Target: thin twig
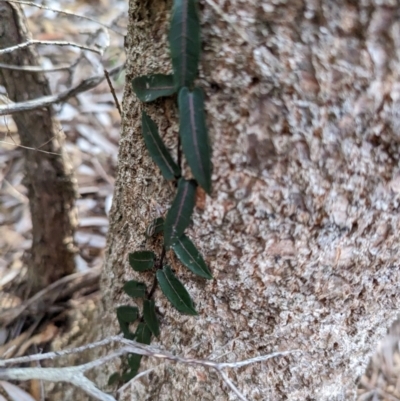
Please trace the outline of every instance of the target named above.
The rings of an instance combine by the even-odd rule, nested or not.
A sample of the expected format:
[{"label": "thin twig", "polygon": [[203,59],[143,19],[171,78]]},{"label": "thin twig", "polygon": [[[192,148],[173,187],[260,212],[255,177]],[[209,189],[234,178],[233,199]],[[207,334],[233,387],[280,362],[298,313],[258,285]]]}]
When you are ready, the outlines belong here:
[{"label": "thin twig", "polygon": [[0,1],[4,1],[12,3],[16,3],[29,6],[36,7],[42,9],[47,10],[64,15],[70,16],[89,21],[93,22],[110,30],[118,34],[119,35],[124,36],[124,34],[106,24],[102,23],[99,21],[89,17],[73,13],[73,12],[65,10],[56,9],[45,6],[31,2],[27,1],[15,0],[0,0]]},{"label": "thin twig", "polygon": [[157,366],[158,367],[148,369],[138,374],[126,383],[120,387],[117,391],[118,394],[120,395],[131,385],[140,378],[148,374],[153,371],[161,365]]},{"label": "thin twig", "polygon": [[[4,115],[8,115],[50,106],[54,104],[65,102],[68,99],[88,90],[92,89],[101,83],[106,77],[102,74],[85,79],[78,84],[56,95],[46,96],[24,102],[18,103],[9,102],[9,104],[4,105],[0,105],[0,116]],[[112,75],[117,74],[123,70],[126,64],[124,63],[110,70],[108,74]]]},{"label": "thin twig", "polygon": [[108,70],[104,69],[104,73],[111,92],[114,99],[114,101],[119,112],[120,116],[122,116],[122,111],[117,97],[113,86],[109,76]]},{"label": "thin twig", "polygon": [[[14,143],[13,141],[13,143],[5,141],[0,141],[0,143],[6,144],[18,147],[24,149],[31,150],[47,154],[59,156],[61,156],[63,155],[58,153],[46,151],[35,148],[28,147]],[[0,105],[0,109],[1,111],[1,107]]]},{"label": "thin twig", "polygon": [[45,68],[38,66],[21,66],[2,63],[0,63],[0,68],[4,69],[8,69],[22,71],[33,72],[44,73],[48,73],[66,70],[70,69],[72,65],[66,64],[61,64],[61,65],[49,68]]},{"label": "thin twig", "polygon": [[218,370],[219,373],[225,382],[238,397],[240,400],[244,401],[248,401],[237,388],[229,378],[226,373],[221,370]]},{"label": "thin twig", "polygon": [[4,366],[8,364],[34,361],[53,358],[57,356],[80,352],[96,347],[114,342],[118,342],[124,346],[113,351],[107,355],[96,360],[85,364],[71,367],[59,368],[0,368],[0,379],[13,380],[28,380],[35,379],[51,381],[59,381],[68,382],[80,388],[86,392],[101,401],[115,401],[115,398],[102,392],[88,379],[82,374],[88,370],[102,365],[106,362],[114,358],[129,353],[133,353],[168,360],[179,363],[202,366],[214,369],[218,372],[224,381],[233,392],[243,401],[247,401],[223,370],[226,368],[237,368],[252,363],[264,361],[274,357],[283,356],[295,352],[302,352],[298,350],[292,351],[277,352],[273,354],[253,358],[239,362],[229,363],[217,363],[212,361],[190,358],[180,357],[152,346],[146,345],[122,338],[121,336],[115,336],[72,350],[63,351],[56,353],[38,354],[20,358],[15,358],[7,360],[0,360],[0,366]]},{"label": "thin twig", "polygon": [[90,51],[102,55],[104,50],[100,49],[92,48],[87,46],[72,42],[64,41],[49,41],[37,40],[34,39],[12,46],[6,48],[0,49],[0,55],[10,53],[30,46],[35,45],[46,45],[65,46],[69,46],[78,48],[84,50]]},{"label": "thin twig", "polygon": [[115,336],[112,336],[105,339],[101,340],[78,347],[61,351],[52,352],[35,354],[27,356],[8,359],[0,359],[0,367],[12,364],[22,364],[30,362],[51,359],[67,355],[80,353],[88,350],[96,348],[100,346],[104,346],[117,341],[121,338],[120,334]]},{"label": "thin twig", "polygon": [[37,311],[36,310],[32,310],[35,306],[37,310],[38,305],[51,305],[56,300],[61,298],[59,297],[65,297],[91,282],[98,281],[100,274],[99,269],[91,269],[86,271],[74,273],[61,278],[37,293],[32,297],[27,300],[20,305],[14,308],[6,309],[2,314],[0,318],[0,323],[6,326],[13,322],[16,318],[20,316],[28,310],[31,314]]},{"label": "thin twig", "polygon": [[294,352],[302,352],[299,350],[290,350],[292,351],[287,351],[277,352],[266,355],[253,358],[244,360],[239,362],[225,363],[219,363],[218,365],[219,369],[230,368],[238,368],[251,364],[259,362],[263,362],[269,359],[275,358],[281,356],[285,356],[290,354]]},{"label": "thin twig", "polygon": [[186,358],[177,356],[165,351],[160,351],[152,346],[145,346],[136,342],[119,337],[119,342],[129,347],[133,345],[133,349],[128,352],[136,353],[147,356],[153,356],[157,358],[170,360],[174,362],[196,365],[213,368],[219,370],[227,368],[237,368],[258,362],[263,362],[269,359],[281,356],[285,356],[297,352],[303,352],[299,350],[284,351],[257,357],[237,362],[229,363],[218,363],[213,361],[191,358]]}]

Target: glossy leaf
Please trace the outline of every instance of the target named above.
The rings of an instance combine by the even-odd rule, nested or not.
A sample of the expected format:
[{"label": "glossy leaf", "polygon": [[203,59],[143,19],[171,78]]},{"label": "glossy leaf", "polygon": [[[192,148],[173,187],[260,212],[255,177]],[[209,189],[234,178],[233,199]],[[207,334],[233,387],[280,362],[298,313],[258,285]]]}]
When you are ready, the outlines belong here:
[{"label": "glossy leaf", "polygon": [[211,194],[211,175],[212,171],[211,156],[211,148],[209,142],[206,124],[204,108],[204,97],[201,88],[196,88],[191,92],[185,87],[180,90],[179,95],[180,133],[182,148],[193,174],[198,183],[207,193]]},{"label": "glossy leaf", "polygon": [[178,190],[175,198],[167,214],[164,226],[164,243],[167,248],[175,242],[177,238],[179,238],[190,223],[190,218],[192,214],[195,203],[196,183],[193,179],[189,181],[181,178],[178,183]]},{"label": "glossy leaf", "polygon": [[132,323],[137,319],[138,315],[138,309],[137,307],[129,306],[121,306],[117,308],[117,318],[121,321],[125,322],[126,323]]},{"label": "glossy leaf", "polygon": [[190,315],[198,315],[194,307],[193,302],[189,294],[182,283],[180,281],[174,274],[169,266],[165,266],[162,270],[157,270],[156,276],[159,283],[161,289],[164,294],[171,303],[179,312]]},{"label": "glossy leaf", "polygon": [[167,148],[160,137],[156,123],[143,111],[142,114],[142,134],[147,148],[153,160],[160,169],[165,179],[170,180],[174,179],[176,177],[180,177],[181,173],[179,166],[175,163]]},{"label": "glossy leaf", "polygon": [[138,317],[139,312],[137,307],[127,306],[121,306],[117,308],[117,317],[120,327],[121,330],[125,338],[132,339],[134,335],[130,332],[129,328],[129,324],[134,322]]},{"label": "glossy leaf", "polygon": [[197,75],[201,49],[200,24],[197,8],[197,0],[174,0],[172,12],[172,16],[169,34],[169,41],[173,68],[174,72],[175,82],[178,87],[187,86],[191,86]]},{"label": "glossy leaf", "polygon": [[140,322],[135,332],[135,340],[140,343],[149,345],[151,341],[151,335],[152,335],[151,331],[147,325],[146,323]]},{"label": "glossy leaf", "polygon": [[128,295],[133,298],[144,298],[146,293],[146,285],[143,283],[132,280],[127,282],[126,282],[123,287],[124,292]]},{"label": "glossy leaf", "polygon": [[213,279],[212,275],[201,254],[190,239],[184,234],[180,238],[179,237],[172,247],[175,253],[181,262],[191,271],[197,275],[204,278],[209,279]]},{"label": "glossy leaf", "polygon": [[156,314],[155,308],[155,304],[154,300],[144,300],[143,307],[143,314],[144,320],[146,324],[153,334],[157,337],[158,337],[160,333],[159,328],[159,323]]},{"label": "glossy leaf", "polygon": [[129,261],[130,265],[133,269],[134,270],[140,272],[144,271],[149,270],[154,266],[155,254],[151,251],[136,251],[138,252],[129,253]]},{"label": "glossy leaf", "polygon": [[163,231],[164,223],[164,219],[163,217],[159,217],[159,218],[153,220],[149,225],[146,230],[146,236],[149,238]]},{"label": "glossy leaf", "polygon": [[134,337],[134,334],[132,333],[131,332],[129,328],[129,324],[119,319],[118,320],[120,327],[120,329],[126,339],[131,339],[131,341]]},{"label": "glossy leaf", "polygon": [[176,92],[176,88],[173,75],[156,74],[152,75],[141,76],[136,78],[132,80],[132,87],[134,92],[139,99],[143,102],[150,102],[160,97],[164,97],[172,95]]}]

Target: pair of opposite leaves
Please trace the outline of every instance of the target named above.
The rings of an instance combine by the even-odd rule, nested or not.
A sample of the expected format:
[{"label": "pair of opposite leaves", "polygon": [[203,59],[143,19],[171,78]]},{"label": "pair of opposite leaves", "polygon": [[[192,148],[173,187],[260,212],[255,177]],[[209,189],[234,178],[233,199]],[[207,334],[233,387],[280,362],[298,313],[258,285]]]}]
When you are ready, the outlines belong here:
[{"label": "pair of opposite leaves", "polygon": [[[152,334],[159,336],[159,323],[156,314],[154,300],[145,299],[147,290],[146,285],[141,282],[132,280],[125,283],[123,289],[126,294],[133,298],[143,298],[143,318],[144,322],[140,322],[134,334],[130,332],[129,325],[137,320],[139,316],[139,311],[137,307],[129,306],[121,306],[117,308],[117,316],[121,330],[125,338],[134,339],[138,342],[145,344],[150,344]],[[157,280],[161,289],[171,303],[179,312],[191,315],[197,315],[192,299],[184,286],[174,274],[169,266],[164,266],[162,270],[158,269],[156,273]],[[199,276],[211,279],[212,276],[201,255],[189,238],[183,234],[173,246],[175,252],[184,265]],[[155,254],[151,251],[139,251],[129,254],[129,262],[132,268],[136,271],[141,272],[149,270],[154,267],[155,259]],[[128,361],[129,370],[123,374],[115,373],[109,377],[109,382],[110,385],[120,380],[126,382],[135,377],[139,369],[142,356],[138,354],[129,354]],[[150,237],[162,231],[164,223],[162,217],[154,220],[147,230],[146,235]]]},{"label": "pair of opposite leaves", "polygon": [[[156,273],[157,280],[163,293],[171,303],[179,312],[191,315],[197,315],[193,302],[185,287],[181,282],[174,274],[170,267],[167,265],[162,269],[158,269]],[[173,249],[183,264],[189,268],[193,272],[201,277],[211,279],[212,276],[201,255],[190,240],[185,236],[177,242]],[[129,262],[133,270],[140,272],[149,270],[154,267],[155,255],[152,251],[139,251],[129,254]],[[138,289],[138,285],[143,286],[144,284],[133,281],[129,281],[124,286],[124,291],[130,296],[137,295]]]},{"label": "pair of opposite leaves", "polygon": [[[169,36],[169,42],[174,75],[155,74],[137,77],[132,82],[133,90],[140,100],[144,102],[150,102],[160,97],[170,96],[179,91],[178,100],[180,119],[180,136],[183,150],[194,177],[207,193],[211,193],[211,153],[206,126],[204,108],[204,98],[202,90],[198,87],[191,91],[187,88],[192,87],[197,74],[201,49],[200,26],[196,0],[174,0]],[[164,177],[168,179],[179,178],[181,174],[180,167],[175,163],[161,139],[156,125],[144,111],[142,117],[142,130],[146,145],[153,159],[160,168]]]},{"label": "pair of opposite leaves", "polygon": [[[134,334],[130,332],[129,325],[134,322],[139,318],[139,311],[137,307],[129,306],[121,306],[117,308],[117,318],[122,332],[125,338],[136,341],[143,344],[150,345],[152,333],[157,337],[159,334],[159,324],[156,316],[154,300],[144,300],[143,307],[143,318],[144,322],[140,321]],[[135,377],[139,369],[142,356],[143,355],[130,353],[127,359],[129,370],[125,371],[122,375],[116,372],[109,377],[108,384],[111,385],[120,380],[126,382]],[[142,282],[137,284],[143,284],[145,293],[145,286]]]},{"label": "pair of opposite leaves", "polygon": [[[191,87],[197,74],[201,46],[199,17],[198,17],[196,0],[174,0],[169,39],[174,75],[155,74],[136,78],[132,82],[133,89],[140,100],[148,103],[159,97],[173,95],[180,87],[179,104],[181,123],[180,135],[183,149],[194,176],[200,185],[209,193],[211,192],[211,154],[205,122],[203,94],[199,88],[191,92],[186,87]],[[175,241],[174,250],[183,263],[196,273],[207,278],[213,278],[199,252],[183,232],[189,222],[191,213],[194,206],[194,192],[187,189],[196,185],[191,181],[180,180],[177,193],[184,196],[175,200],[171,209],[177,210],[174,206],[184,205],[183,200],[193,197],[193,206],[191,201],[186,205],[184,214],[178,211],[177,215],[168,217],[166,246]],[[143,112],[142,117],[142,128],[147,148],[166,179],[181,178],[181,171],[172,158],[160,137],[156,124]],[[167,297],[176,306],[182,310],[182,294],[187,296],[185,313],[196,314],[191,298],[182,284],[173,274],[170,267],[166,266],[157,272],[157,278],[161,287],[165,288]],[[144,322],[139,323],[135,335],[138,342],[149,344],[153,330],[149,327],[146,318],[150,321],[149,308],[144,311]],[[129,324],[138,312],[127,306],[119,310],[119,322],[125,330],[125,334],[129,334]],[[124,290],[133,297],[145,297],[146,288],[143,283],[132,281],[125,284]],[[135,376],[140,365],[141,355],[132,354],[127,358],[131,370],[122,378],[126,381]],[[157,220],[147,234],[161,231]],[[145,300],[145,304],[153,301],[151,310],[154,310],[154,301]],[[172,301],[174,293],[179,298]],[[158,325],[155,312],[153,316]]]},{"label": "pair of opposite leaves", "polygon": [[[186,87],[182,87],[179,93],[178,102],[180,120],[179,133],[183,152],[190,167],[194,177],[198,183],[209,195],[211,191],[211,174],[212,170],[211,157],[211,148],[209,142],[206,124],[204,108],[204,96],[201,88],[195,88],[192,92]],[[142,115],[142,133],[147,148],[152,158],[160,169],[164,177],[169,180],[181,177],[181,168],[176,164],[160,136],[156,124],[143,110]]]},{"label": "pair of opposite leaves", "polygon": [[134,79],[132,83],[134,91],[141,101],[146,102],[152,101],[159,97],[172,96],[180,87],[191,87],[197,75],[201,50],[200,23],[197,7],[197,0],[174,0],[168,38],[174,74],[170,75],[157,74],[148,76],[144,76]]}]

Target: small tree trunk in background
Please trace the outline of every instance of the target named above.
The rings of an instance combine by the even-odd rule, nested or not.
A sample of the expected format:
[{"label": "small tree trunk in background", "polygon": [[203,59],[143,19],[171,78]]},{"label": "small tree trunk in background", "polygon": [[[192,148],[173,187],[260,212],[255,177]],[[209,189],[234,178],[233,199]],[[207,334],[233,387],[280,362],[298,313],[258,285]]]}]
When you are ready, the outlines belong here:
[{"label": "small tree trunk in background", "polygon": [[[203,54],[198,85],[205,89],[209,129],[212,140],[214,169],[212,194],[195,213],[189,235],[203,252],[215,278],[212,282],[199,280],[178,264],[174,268],[194,299],[200,316],[190,317],[177,314],[158,289],[155,296],[156,306],[162,311],[160,345],[171,351],[201,358],[223,355],[221,361],[241,360],[274,351],[299,349],[303,352],[228,373],[250,400],[353,400],[356,393],[356,385],[378,340],[397,316],[400,304],[399,184],[400,24],[396,18],[398,7],[379,7],[375,1],[272,1],[215,0],[224,16],[205,0],[201,2]],[[169,72],[171,67],[166,39],[172,1],[130,0],[127,79],[118,176],[111,216],[103,283],[106,313],[101,317],[105,335],[116,332],[115,307],[128,301],[121,291],[124,280],[135,278],[152,285],[152,273],[135,274],[127,263],[127,252],[149,248],[159,253],[159,249],[145,238],[146,225],[170,205],[174,193],[150,159],[141,136],[140,115],[142,108],[156,121],[169,146],[177,141],[178,125],[175,102],[169,98],[144,106],[131,92],[130,80],[139,75]],[[193,367],[165,363],[129,388],[128,400],[231,400],[236,399],[215,374]],[[161,362],[143,358],[143,370]]]},{"label": "small tree trunk in background", "polygon": [[[24,149],[26,176],[25,183],[27,187],[32,219],[32,243],[31,254],[28,259],[30,291],[34,293],[63,276],[70,274],[75,270],[74,259],[75,250],[73,242],[74,229],[76,225],[76,212],[74,205],[76,194],[73,175],[63,149],[64,136],[60,126],[54,117],[52,107],[15,114],[13,117],[17,126],[22,146],[59,154],[55,155],[32,150]],[[14,102],[21,102],[51,94],[48,82],[44,74],[0,68],[0,82],[6,89],[9,98]],[[30,37],[26,25],[25,18],[19,6],[10,3],[0,2],[0,48],[10,47],[27,41]],[[37,54],[32,46],[0,56],[0,62],[20,66],[28,65],[33,66],[40,65]]]}]

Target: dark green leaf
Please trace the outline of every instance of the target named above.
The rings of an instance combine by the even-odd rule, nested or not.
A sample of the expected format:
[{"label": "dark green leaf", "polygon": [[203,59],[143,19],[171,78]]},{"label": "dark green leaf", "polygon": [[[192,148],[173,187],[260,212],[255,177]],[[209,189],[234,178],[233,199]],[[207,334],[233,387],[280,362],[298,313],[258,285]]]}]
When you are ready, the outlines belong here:
[{"label": "dark green leaf", "polygon": [[121,330],[125,338],[130,339],[134,338],[133,337],[133,333],[131,333],[129,328],[129,324],[133,322],[137,319],[138,315],[138,308],[129,306],[122,306],[117,308],[117,317],[120,327]]},{"label": "dark green leaf", "polygon": [[169,266],[165,266],[162,270],[157,270],[156,276],[159,283],[162,291],[167,298],[171,303],[179,312],[190,315],[198,315],[194,307],[193,302],[189,294],[182,283],[180,281],[173,273]]},{"label": "dark green leaf", "polygon": [[128,295],[133,298],[143,298],[145,297],[146,289],[146,285],[143,283],[132,280],[127,282],[126,282],[123,287],[124,292]]},{"label": "dark green leaf", "polygon": [[204,278],[209,279],[213,278],[211,273],[202,256],[191,240],[184,234],[173,244],[172,248],[181,262],[190,270],[197,275]]},{"label": "dark green leaf", "polygon": [[149,345],[151,341],[151,336],[152,334],[149,328],[146,323],[140,322],[135,332],[135,336],[136,336],[135,340],[140,343]]},{"label": "dark green leaf", "polygon": [[116,372],[111,375],[110,376],[108,380],[108,385],[110,386],[114,384],[115,384],[121,380],[121,377],[119,373],[117,372]]},{"label": "dark green leaf", "polygon": [[134,270],[140,272],[145,271],[150,269],[154,266],[155,254],[151,251],[136,251],[138,252],[129,253],[129,261],[130,265],[133,269]]},{"label": "dark green leaf", "polygon": [[138,317],[138,309],[137,307],[129,306],[121,306],[117,308],[117,317],[119,321],[127,323],[133,323]]},{"label": "dark green leaf", "polygon": [[194,176],[198,183],[209,195],[211,191],[211,174],[212,170],[211,157],[211,148],[209,142],[206,124],[204,108],[204,99],[202,89],[196,88],[191,92],[185,87],[180,90],[179,95],[180,131],[180,135],[183,151]]},{"label": "dark green leaf", "polygon": [[172,14],[171,24],[169,34],[169,41],[172,61],[174,72],[175,82],[178,87],[185,86],[191,86],[197,74],[201,49],[200,26],[199,17],[197,11],[197,4],[196,0],[174,0]]},{"label": "dark green leaf", "polygon": [[129,367],[133,370],[138,370],[140,366],[140,362],[142,357],[142,355],[136,354],[129,354],[128,357],[128,363]]},{"label": "dark green leaf", "polygon": [[129,324],[119,319],[118,320],[120,327],[122,334],[123,332],[124,338],[130,339],[133,339],[133,333],[131,333],[129,328]]},{"label": "dark green leaf", "polygon": [[178,165],[174,161],[168,150],[160,137],[156,123],[143,111],[142,114],[142,134],[147,148],[153,160],[160,169],[165,179],[170,180],[181,176],[181,171]]},{"label": "dark green leaf", "polygon": [[177,194],[167,214],[164,226],[164,243],[167,248],[179,238],[190,223],[190,218],[192,214],[195,203],[196,186],[196,182],[193,180],[188,181],[182,178],[178,182],[178,189]]},{"label": "dark green leaf", "polygon": [[176,88],[173,75],[156,74],[152,75],[141,76],[136,78],[132,80],[132,86],[133,90],[139,99],[143,102],[150,102],[160,97],[170,96],[176,92]]},{"label": "dark green leaf", "polygon": [[[139,368],[140,367],[141,355],[135,355],[137,354],[133,355],[140,358],[135,358],[139,361],[134,365],[138,367],[134,368],[133,368],[122,375],[122,380],[125,384],[136,376]],[[134,364],[134,361],[132,361],[132,364]]]},{"label": "dark green leaf", "polygon": [[[142,355],[132,353],[128,355],[128,363],[131,371],[126,372],[122,377],[125,383],[135,377],[139,369],[141,360],[142,359]],[[151,332],[145,323],[141,322],[137,327],[135,334],[135,339],[137,342],[149,345],[151,341]]]},{"label": "dark green leaf", "polygon": [[153,220],[149,225],[146,230],[146,236],[149,238],[163,231],[164,222],[164,218],[163,217],[159,217],[159,218]]},{"label": "dark green leaf", "polygon": [[144,320],[146,323],[148,327],[155,336],[158,337],[160,333],[159,328],[159,323],[156,315],[155,308],[155,304],[154,300],[144,300],[143,307],[143,314]]}]

